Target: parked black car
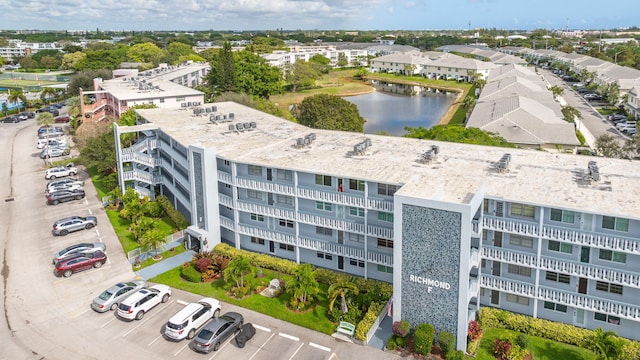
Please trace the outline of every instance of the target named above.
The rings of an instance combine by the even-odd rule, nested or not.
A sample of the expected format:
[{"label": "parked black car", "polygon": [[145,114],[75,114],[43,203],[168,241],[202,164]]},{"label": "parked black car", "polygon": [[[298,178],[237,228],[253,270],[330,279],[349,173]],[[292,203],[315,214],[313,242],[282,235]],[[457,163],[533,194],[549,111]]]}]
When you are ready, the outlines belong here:
[{"label": "parked black car", "polygon": [[17,116],[13,115],[7,117],[2,119],[1,122],[4,123],[18,123],[20,120]]},{"label": "parked black car", "polygon": [[47,197],[47,204],[52,205],[57,205],[58,203],[70,201],[75,200],[79,200],[85,197],[85,193],[84,190],[61,190],[50,193]]}]

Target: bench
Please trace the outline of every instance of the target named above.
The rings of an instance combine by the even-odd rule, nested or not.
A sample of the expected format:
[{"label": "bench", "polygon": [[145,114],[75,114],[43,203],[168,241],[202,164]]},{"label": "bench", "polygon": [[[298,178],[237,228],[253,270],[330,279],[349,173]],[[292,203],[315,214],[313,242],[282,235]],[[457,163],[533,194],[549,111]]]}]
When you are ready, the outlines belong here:
[{"label": "bench", "polygon": [[336,330],[336,332],[344,334],[350,336],[348,337],[353,337],[353,336],[355,332],[355,325],[352,324],[348,322],[341,321],[339,325]]}]

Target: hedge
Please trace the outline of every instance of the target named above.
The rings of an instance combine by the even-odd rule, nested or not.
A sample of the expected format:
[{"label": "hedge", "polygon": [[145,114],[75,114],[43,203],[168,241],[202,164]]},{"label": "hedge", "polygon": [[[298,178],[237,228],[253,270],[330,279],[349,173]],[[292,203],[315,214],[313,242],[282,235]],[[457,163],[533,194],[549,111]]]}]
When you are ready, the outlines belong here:
[{"label": "hedge", "polygon": [[414,344],[416,353],[422,355],[426,355],[431,353],[432,348],[435,337],[435,330],[433,324],[421,324],[416,327],[414,334]]},{"label": "hedge", "polygon": [[189,223],[187,219],[177,210],[174,207],[166,196],[161,195],[156,197],[156,200],[160,205],[164,211],[167,215],[179,229],[184,229],[188,227]]},{"label": "hedge", "polygon": [[385,304],[375,303],[371,303],[363,319],[356,325],[355,338],[362,341],[366,341],[366,337],[368,332],[371,328],[378,317],[384,308]]},{"label": "hedge", "polygon": [[[586,338],[593,334],[592,330],[580,328],[567,324],[513,313],[499,309],[483,307],[478,314],[478,320],[482,328],[499,328],[511,330],[559,342],[583,347]],[[624,342],[623,351],[623,358],[631,360],[640,360],[640,342],[622,338]]]}]

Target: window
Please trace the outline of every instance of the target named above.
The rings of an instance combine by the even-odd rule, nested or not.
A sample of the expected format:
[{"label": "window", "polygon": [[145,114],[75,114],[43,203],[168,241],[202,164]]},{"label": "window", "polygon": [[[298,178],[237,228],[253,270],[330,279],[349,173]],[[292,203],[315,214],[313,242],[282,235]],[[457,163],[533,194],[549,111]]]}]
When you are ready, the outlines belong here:
[{"label": "window", "polygon": [[261,245],[265,245],[265,240],[261,238],[251,237],[251,243],[253,243]]},{"label": "window", "polygon": [[248,165],[248,174],[254,176],[262,176],[262,167],[260,166],[252,165]]},{"label": "window", "polygon": [[332,211],[332,204],[327,202],[316,201],[316,209],[321,210],[328,211]]},{"label": "window", "polygon": [[514,216],[526,217],[530,218],[534,218],[535,214],[535,207],[531,205],[522,204],[518,203],[515,203],[511,204],[511,215]]},{"label": "window", "polygon": [[283,227],[292,228],[294,227],[294,223],[292,220],[280,219],[279,220],[279,225]]},{"label": "window", "polygon": [[165,101],[165,99],[164,98],[160,98],[159,101],[160,103],[164,103]]},{"label": "window", "polygon": [[353,207],[349,207],[349,212],[351,216],[365,217],[364,216],[364,212],[365,214],[364,208]]},{"label": "window", "polygon": [[378,238],[377,241],[377,246],[380,247],[389,248],[393,249],[393,240],[384,239],[382,238]]},{"label": "window", "polygon": [[360,191],[364,191],[365,187],[365,182],[362,180],[350,179],[349,182],[349,189],[352,190]]},{"label": "window", "polygon": [[352,266],[364,268],[364,262],[365,261],[361,260],[350,258],[349,260],[349,264]]},{"label": "window", "polygon": [[508,271],[509,273],[523,276],[530,277],[531,275],[531,268],[528,267],[511,264],[509,264],[508,267]]},{"label": "window", "polygon": [[520,246],[530,248],[534,247],[533,246],[533,238],[531,237],[523,236],[521,235],[511,234],[509,240],[510,245]]},{"label": "window", "polygon": [[615,252],[611,250],[607,250],[601,249],[599,251],[599,259],[605,260],[622,263],[626,263],[626,254],[621,252]]},{"label": "window", "polygon": [[332,229],[319,226],[316,226],[316,234],[328,236],[332,236]]},{"label": "window", "polygon": [[230,166],[230,161],[228,160],[224,160],[224,165],[226,166]]},{"label": "window", "polygon": [[363,243],[365,239],[365,235],[352,233],[349,233],[348,236],[348,240],[350,241],[359,242]]},{"label": "window", "polygon": [[481,268],[486,268],[487,262],[487,260],[483,258],[481,261]]},{"label": "window", "polygon": [[607,216],[603,216],[602,221],[602,228],[605,229],[609,229],[617,231],[621,231],[628,232],[628,227],[629,223],[628,219],[618,218]]},{"label": "window", "polygon": [[394,185],[382,184],[378,184],[378,194],[380,195],[393,196],[397,190],[399,188],[398,187]]},{"label": "window", "polygon": [[315,175],[315,183],[318,185],[331,186],[332,184],[332,180],[331,176],[321,175]]},{"label": "window", "polygon": [[393,213],[379,212],[378,213],[378,219],[384,221],[388,222],[392,222],[394,221],[393,217]]},{"label": "window", "polygon": [[620,325],[620,318],[616,316],[595,312],[594,315],[594,319],[600,321],[606,322],[615,325]]},{"label": "window", "polygon": [[332,260],[332,255],[327,253],[319,252],[317,252],[317,257],[323,259],[328,260]]},{"label": "window", "polygon": [[279,245],[279,249],[280,249],[293,252],[294,251],[294,247],[293,245],[280,243]]},{"label": "window", "polygon": [[567,313],[567,306],[565,305],[545,301],[544,304],[544,308],[547,309],[555,311]]},{"label": "window", "polygon": [[251,220],[255,221],[264,222],[264,215],[259,214],[251,213]]},{"label": "window", "polygon": [[621,295],[623,294],[623,289],[621,285],[614,284],[606,282],[600,281],[596,281],[596,290],[608,292]]},{"label": "window", "polygon": [[575,213],[572,211],[563,210],[557,209],[551,209],[550,212],[550,220],[555,221],[572,224],[574,224]]},{"label": "window", "polygon": [[391,267],[383,265],[377,265],[377,268],[378,272],[384,272],[386,273],[393,274],[393,267]]},{"label": "window", "polygon": [[277,172],[277,179],[282,180],[292,181],[292,171],[290,170],[284,170],[278,169]]},{"label": "window", "polygon": [[547,271],[545,275],[546,280],[558,282],[566,284],[570,284],[570,275],[553,272]]},{"label": "window", "polygon": [[183,96],[179,97],[176,97],[176,101],[178,102],[185,101],[185,97]]},{"label": "window", "polygon": [[548,248],[549,250],[561,252],[571,254],[574,247],[570,244],[562,243],[557,241],[549,240],[548,244]]},{"label": "window", "polygon": [[247,190],[247,197],[251,199],[255,199],[262,200],[263,198],[262,192],[255,190]]},{"label": "window", "polygon": [[507,294],[506,296],[506,300],[510,302],[519,304],[524,305],[529,305],[529,298],[512,294]]},{"label": "window", "polygon": [[279,203],[293,206],[293,197],[284,195],[277,195],[276,199],[277,203]]}]

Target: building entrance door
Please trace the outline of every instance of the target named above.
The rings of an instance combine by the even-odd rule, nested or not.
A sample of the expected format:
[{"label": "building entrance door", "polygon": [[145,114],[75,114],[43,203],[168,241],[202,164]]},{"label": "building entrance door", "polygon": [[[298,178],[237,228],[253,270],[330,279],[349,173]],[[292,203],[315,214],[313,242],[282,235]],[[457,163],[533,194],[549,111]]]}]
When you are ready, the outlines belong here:
[{"label": "building entrance door", "polygon": [[584,278],[579,278],[578,288],[578,292],[582,294],[587,294],[587,289],[588,279]]}]

